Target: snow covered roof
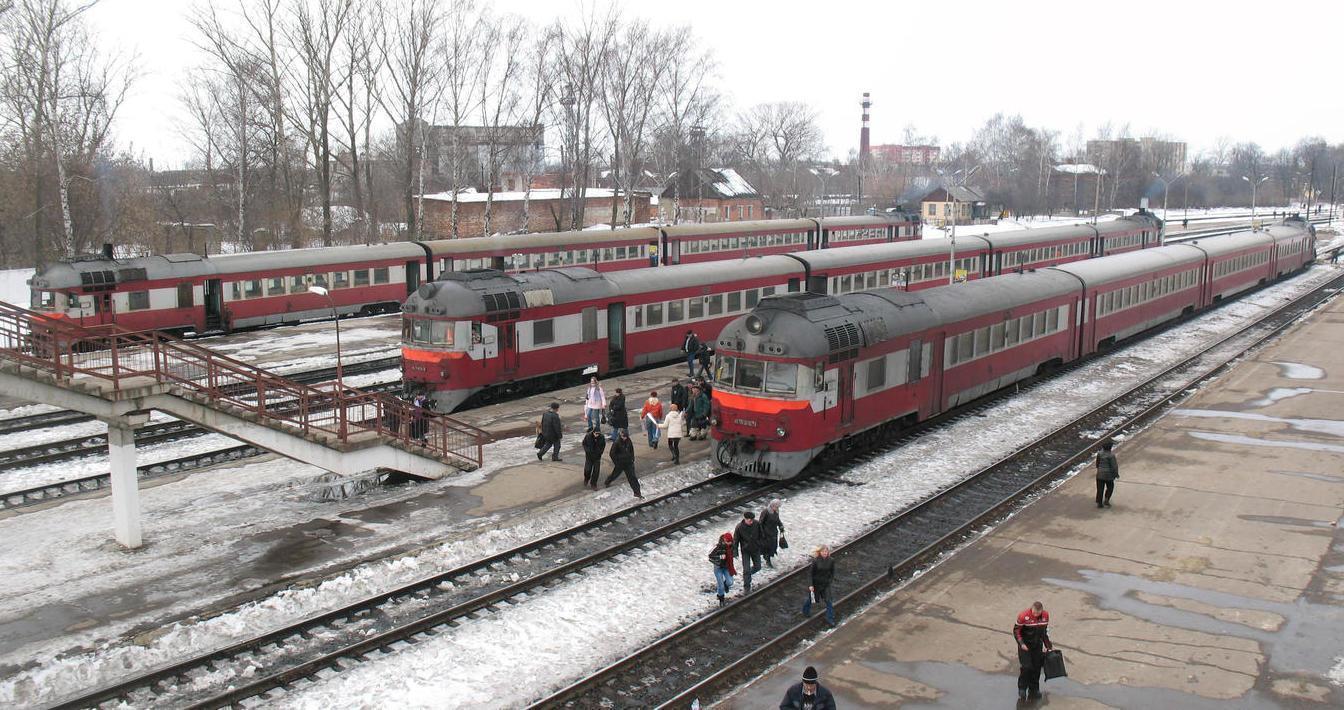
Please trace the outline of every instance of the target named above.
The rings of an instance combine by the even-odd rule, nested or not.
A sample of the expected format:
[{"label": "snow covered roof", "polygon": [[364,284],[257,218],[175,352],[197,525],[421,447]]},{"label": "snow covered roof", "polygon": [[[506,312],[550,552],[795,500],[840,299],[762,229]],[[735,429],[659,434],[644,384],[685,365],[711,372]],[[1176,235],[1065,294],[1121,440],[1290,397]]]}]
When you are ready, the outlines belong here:
[{"label": "snow covered roof", "polygon": [[[502,191],[491,193],[471,191],[457,193],[457,201],[461,203],[480,202],[485,202],[488,195],[493,194],[493,201],[522,201],[528,191]],[[531,189],[530,194],[530,200],[555,200],[572,195],[572,191],[568,189],[553,188]],[[609,198],[613,196],[614,190],[606,188],[595,188],[591,187],[586,189],[585,194],[587,198]],[[452,192],[442,192],[423,195],[423,199],[427,200],[451,202],[453,198]],[[646,194],[635,190],[636,195]]]},{"label": "snow covered roof", "polygon": [[1064,164],[1052,166],[1053,170],[1060,173],[1075,174],[1105,174],[1106,171],[1092,164]]},{"label": "snow covered roof", "polygon": [[679,192],[681,197],[700,195],[704,197],[716,199],[748,199],[760,197],[759,193],[733,168],[701,168],[683,173],[674,173],[669,184],[662,192],[662,196],[671,197],[674,192]]}]

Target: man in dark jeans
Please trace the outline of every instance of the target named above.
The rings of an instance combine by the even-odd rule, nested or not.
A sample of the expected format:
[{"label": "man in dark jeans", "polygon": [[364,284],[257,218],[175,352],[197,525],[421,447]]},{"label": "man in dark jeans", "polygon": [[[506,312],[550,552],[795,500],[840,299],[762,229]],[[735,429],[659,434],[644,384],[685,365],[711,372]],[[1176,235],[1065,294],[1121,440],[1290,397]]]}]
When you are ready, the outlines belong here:
[{"label": "man in dark jeans", "polygon": [[687,330],[682,344],[682,350],[685,354],[688,368],[688,377],[695,377],[695,366],[700,346],[700,342],[697,336],[693,330]]},{"label": "man in dark jeans", "polygon": [[1096,504],[1098,508],[1110,507],[1110,499],[1114,490],[1115,482],[1119,478],[1118,467],[1118,460],[1112,452],[1113,442],[1107,439],[1103,444],[1096,458]]},{"label": "man in dark jeans", "polygon": [[600,476],[601,458],[606,448],[607,442],[599,427],[591,427],[583,440],[583,448],[585,453],[584,472],[584,485],[595,490],[598,488],[598,481]]},{"label": "man in dark jeans", "polygon": [[541,417],[540,432],[543,441],[543,445],[537,454],[538,460],[542,460],[547,450],[551,451],[551,460],[560,462],[559,456],[562,434],[562,423],[558,414],[559,402],[553,402]]},{"label": "man in dark jeans", "polygon": [[1018,615],[1013,631],[1018,651],[1020,671],[1017,687],[1019,700],[1041,698],[1039,683],[1044,664],[1044,655],[1053,648],[1048,635],[1049,614],[1043,608],[1042,602],[1036,600],[1031,607]]},{"label": "man in dark jeans", "polygon": [[750,594],[752,575],[761,570],[761,554],[764,542],[763,528],[755,519],[754,513],[749,510],[744,512],[742,521],[736,526],[734,533],[734,556],[740,553],[743,564],[743,594]]}]

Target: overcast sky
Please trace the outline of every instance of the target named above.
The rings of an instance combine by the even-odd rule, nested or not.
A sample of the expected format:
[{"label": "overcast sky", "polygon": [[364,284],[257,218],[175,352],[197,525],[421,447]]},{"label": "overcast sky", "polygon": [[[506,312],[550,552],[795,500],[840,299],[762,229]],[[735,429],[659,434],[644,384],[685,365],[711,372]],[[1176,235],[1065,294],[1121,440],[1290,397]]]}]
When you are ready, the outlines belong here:
[{"label": "overcast sky", "polygon": [[[1257,142],[1269,152],[1311,135],[1344,142],[1340,92],[1328,91],[1324,77],[1338,69],[1332,36],[1315,32],[1344,22],[1344,2],[1283,0],[1268,4],[1128,0],[1115,2],[824,0],[645,0],[621,3],[627,16],[644,16],[657,25],[690,25],[718,59],[716,81],[737,108],[777,100],[803,100],[818,107],[830,154],[844,158],[858,143],[861,92],[871,91],[873,143],[899,142],[907,123],[945,144],[964,140],[993,113],[1021,114],[1029,125],[1057,129],[1066,143],[1081,122],[1087,138],[1103,123],[1129,124],[1133,135],[1161,133],[1189,142],[1193,152],[1209,146],[1219,137]],[[163,168],[178,167],[189,157],[177,126],[179,86],[191,79],[188,68],[199,61],[185,14],[192,0],[103,0],[90,19],[106,47],[139,53],[143,76],[117,123],[119,140]],[[541,22],[583,11],[576,0],[495,0],[493,7]],[[215,0],[230,7],[236,0]]]}]

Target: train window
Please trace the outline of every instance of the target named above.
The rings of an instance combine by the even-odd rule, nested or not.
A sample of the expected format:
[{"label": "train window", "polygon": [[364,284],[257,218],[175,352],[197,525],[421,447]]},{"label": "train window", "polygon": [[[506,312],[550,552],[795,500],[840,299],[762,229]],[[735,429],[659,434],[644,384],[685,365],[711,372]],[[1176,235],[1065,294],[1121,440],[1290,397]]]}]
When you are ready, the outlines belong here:
[{"label": "train window", "polygon": [[626,259],[626,247],[615,247],[615,258],[619,260],[620,259]]},{"label": "train window", "polygon": [[584,264],[588,263],[588,252],[585,250],[579,250],[576,254],[576,259],[577,263]]},{"label": "train window", "polygon": [[349,277],[348,272],[332,272],[332,287],[338,289],[349,288]]},{"label": "train window", "polygon": [[764,361],[741,359],[738,363],[734,386],[740,390],[760,391],[763,385],[765,365]]},{"label": "train window", "polygon": [[325,288],[329,287],[328,280],[328,275],[324,273],[311,274],[312,280],[312,284],[318,286]]},{"label": "train window", "polygon": [[980,328],[975,331],[974,356],[977,357],[987,354],[989,351],[989,327]]},{"label": "train window", "polygon": [[262,284],[260,280],[251,280],[244,282],[244,298],[256,298],[262,296]]},{"label": "train window", "polygon": [[770,362],[766,371],[765,392],[780,394],[794,394],[797,388],[798,364],[788,363]]},{"label": "train window", "polygon": [[641,307],[637,306],[632,308],[634,316],[634,328],[643,328],[643,319],[644,309]]},{"label": "train window", "polygon": [[770,296],[775,295],[776,291],[776,287],[771,286],[762,288],[762,298]]},{"label": "train window", "polygon": [[886,357],[882,356],[870,361],[867,366],[867,374],[866,392],[871,393],[885,386],[886,382]]},{"label": "train window", "polygon": [[128,310],[144,310],[150,308],[149,293],[146,289],[145,291],[134,291],[128,293]]},{"label": "train window", "polygon": [[546,345],[554,342],[554,323],[553,319],[536,320],[533,324],[533,345]]},{"label": "train window", "polygon": [[1046,328],[1048,333],[1053,333],[1059,330],[1059,311],[1056,307],[1055,309],[1051,309],[1046,312],[1047,320]]},{"label": "train window", "polygon": [[684,316],[684,301],[680,300],[674,300],[667,303],[667,322],[672,323],[683,321]]},{"label": "train window", "polygon": [[1018,342],[1018,337],[1019,319],[1010,319],[1004,322],[1004,337],[1005,347],[1014,347]]},{"label": "train window", "polygon": [[891,272],[887,270],[883,270],[877,273],[878,287],[885,287],[890,285]]},{"label": "train window", "polygon": [[754,288],[746,290],[746,304],[747,308],[754,308],[759,300],[759,289]]},{"label": "train window", "polygon": [[1034,336],[1039,337],[1046,334],[1046,316],[1044,312],[1039,312],[1034,315]]},{"label": "train window", "polygon": [[957,335],[956,358],[956,362],[963,362],[971,359],[973,355],[974,337],[974,332],[970,332]]},{"label": "train window", "polygon": [[189,308],[194,306],[194,292],[192,283],[184,283],[178,285],[177,292],[177,306],[180,308]]},{"label": "train window", "polygon": [[702,299],[698,297],[689,298],[688,317],[691,319],[697,319],[703,317],[704,313],[704,303]]},{"label": "train window", "polygon": [[736,312],[742,310],[742,292],[734,291],[727,294],[727,308],[728,312]]},{"label": "train window", "polygon": [[562,265],[564,257],[564,252],[555,251],[557,252],[552,252],[547,255],[547,260],[550,267],[557,267]]},{"label": "train window", "polygon": [[995,324],[990,327],[989,340],[989,347],[991,351],[1001,350],[1004,346],[1004,326],[1001,322],[1000,324]]},{"label": "train window", "polygon": [[306,292],[307,286],[306,282],[303,276],[291,276],[289,280],[289,294],[297,294]]},{"label": "train window", "polygon": [[242,300],[242,282],[230,282],[230,300]]},{"label": "train window", "polygon": [[286,294],[285,281],[284,277],[272,277],[267,280],[266,290],[267,296],[275,296]]},{"label": "train window", "polygon": [[366,268],[362,270],[356,270],[352,272],[352,277],[353,285],[357,287],[364,287],[369,285],[369,272]]},{"label": "train window", "polygon": [[713,376],[714,380],[725,384],[731,386],[734,379],[736,359],[731,356],[725,356],[715,355],[715,360]]},{"label": "train window", "polygon": [[715,316],[723,313],[723,296],[720,294],[710,296],[706,297],[707,314],[710,316]]},{"label": "train window", "polygon": [[379,267],[374,269],[373,270],[373,282],[376,284],[384,284],[389,283],[389,267]]},{"label": "train window", "polygon": [[866,275],[866,288],[872,289],[877,287],[877,272],[868,272]]},{"label": "train window", "polygon": [[646,305],[646,316],[645,321],[648,326],[657,326],[663,324],[663,304],[660,303]]}]

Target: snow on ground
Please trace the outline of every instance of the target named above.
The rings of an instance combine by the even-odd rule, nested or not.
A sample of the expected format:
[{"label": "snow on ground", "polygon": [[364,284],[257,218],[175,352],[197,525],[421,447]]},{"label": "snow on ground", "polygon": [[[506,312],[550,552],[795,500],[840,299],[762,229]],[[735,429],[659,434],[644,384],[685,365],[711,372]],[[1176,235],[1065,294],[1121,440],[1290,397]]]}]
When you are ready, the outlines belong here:
[{"label": "snow on ground", "polygon": [[[98,419],[89,421],[9,434],[0,435],[0,450],[9,450],[70,439],[106,434],[107,425]],[[151,413],[150,422],[154,424],[173,421],[172,417],[157,411]],[[0,490],[11,490],[15,488],[8,485],[7,474],[0,473]],[[0,412],[0,417],[9,418],[23,415]],[[59,408],[51,407],[53,411]],[[25,412],[30,415],[35,412]]]},{"label": "snow on ground", "polygon": [[[372,706],[437,707],[449,696],[456,705],[516,706],[593,671],[715,607],[706,552],[720,530],[710,528],[705,534],[646,548],[506,610],[469,621],[426,642],[360,666],[285,699],[286,704],[317,708],[334,704]],[[789,499],[782,510],[794,545],[777,559],[782,570],[802,565],[815,544],[839,544],[1017,448],[1025,439],[1042,434],[1243,323],[1338,272],[1320,266],[1306,276],[1261,292],[997,405],[986,414],[941,430],[847,472],[843,478],[860,486],[822,483]],[[146,520],[156,528],[147,535],[161,542],[136,555],[151,569],[127,571],[125,555],[96,548],[106,535],[105,525],[88,526],[92,510],[66,505],[43,514],[0,520],[0,530],[24,550],[36,540],[59,540],[72,554],[28,570],[23,559],[0,561],[0,577],[19,589],[6,593],[8,613],[23,613],[79,587],[107,587],[110,577],[174,570],[182,550],[214,558],[241,526],[276,526],[314,516],[310,506],[293,505],[275,475],[292,482],[305,477],[286,462],[190,476],[187,485],[162,486],[146,492]],[[144,646],[117,644],[94,653],[53,658],[50,646],[6,650],[0,662],[36,656],[42,666],[0,683],[0,702],[34,702],[89,685],[318,612],[491,553],[627,504],[629,494],[616,488],[559,504],[524,521],[483,519],[463,523],[488,532],[451,540],[414,555],[368,563],[310,589],[286,591],[207,620],[177,625]],[[655,495],[704,476],[708,465],[701,462],[649,480]],[[488,447],[486,461],[516,460],[530,449],[528,436]],[[204,515],[182,496],[203,500],[225,495]],[[104,627],[77,636],[85,644],[116,630]]]},{"label": "snow on ground", "polygon": [[[110,470],[110,464],[105,447],[97,453],[74,461],[60,461],[7,471],[0,475],[0,491],[7,492],[27,489],[100,474],[107,474]],[[137,446],[137,466],[142,467],[187,456],[206,453],[238,446],[241,442],[221,434],[207,434],[182,440]],[[106,426],[102,424],[102,432],[106,432]]]},{"label": "snow on ground", "polygon": [[31,305],[31,293],[27,281],[34,275],[34,268],[20,269],[0,270],[0,301],[27,308]]}]

